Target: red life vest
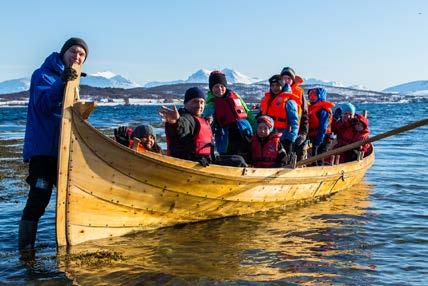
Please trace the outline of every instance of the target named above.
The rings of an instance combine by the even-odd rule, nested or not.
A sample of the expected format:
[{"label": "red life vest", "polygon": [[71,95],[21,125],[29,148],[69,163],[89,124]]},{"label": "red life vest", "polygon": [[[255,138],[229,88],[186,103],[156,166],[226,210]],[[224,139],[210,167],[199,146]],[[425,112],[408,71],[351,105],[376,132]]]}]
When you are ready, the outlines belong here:
[{"label": "red life vest", "polygon": [[363,124],[364,128],[362,131],[357,131],[351,123],[351,119],[349,119],[344,122],[336,123],[335,132],[337,136],[337,146],[342,146],[366,139],[369,137],[368,119],[363,116],[359,114],[355,114],[354,118]]},{"label": "red life vest", "polygon": [[287,116],[287,112],[285,106],[288,100],[292,99],[297,103],[298,111],[298,115],[301,116],[301,110],[300,106],[295,99],[298,99],[296,95],[288,92],[282,92],[274,97],[272,99],[272,95],[270,92],[266,92],[260,104],[260,107],[262,115],[267,115],[274,119],[274,127],[281,129],[288,129],[289,127]]},{"label": "red life vest", "polygon": [[252,141],[252,155],[253,163],[254,167],[261,168],[268,168],[273,167],[276,162],[278,155],[278,147],[280,142],[281,134],[275,133],[271,133],[267,139],[266,143],[262,145],[257,136],[253,136]]},{"label": "red life vest", "polygon": [[317,115],[318,111],[322,109],[326,110],[330,115],[329,118],[328,127],[326,131],[326,134],[331,134],[332,114],[332,107],[334,107],[334,104],[330,102],[326,101],[319,101],[314,104],[310,104],[308,107],[309,127],[309,131],[308,136],[312,138],[317,136],[320,123]]},{"label": "red life vest", "polygon": [[237,95],[232,91],[230,91],[228,96],[224,97],[214,97],[215,112],[214,117],[218,124],[222,127],[229,125],[235,122],[240,119],[244,119],[248,117],[244,107],[241,102]]},{"label": "red life vest", "polygon": [[195,117],[194,115],[195,121],[197,124],[197,128],[194,139],[195,145],[195,155],[202,156],[209,156],[211,153],[211,151],[213,136],[212,130],[210,125],[206,119],[201,117]]}]

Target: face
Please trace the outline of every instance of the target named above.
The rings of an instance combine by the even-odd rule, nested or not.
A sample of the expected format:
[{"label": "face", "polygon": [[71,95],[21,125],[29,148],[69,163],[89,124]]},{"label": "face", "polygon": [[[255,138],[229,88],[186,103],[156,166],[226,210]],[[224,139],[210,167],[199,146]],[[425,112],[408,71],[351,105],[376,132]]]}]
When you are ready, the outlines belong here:
[{"label": "face", "polygon": [[222,97],[226,92],[226,87],[222,84],[219,83],[219,84],[214,85],[212,89],[213,94],[217,97]]},{"label": "face", "polygon": [[364,130],[364,125],[360,122],[358,122],[354,127],[356,131],[360,132]]},{"label": "face", "polygon": [[264,123],[259,123],[257,127],[257,133],[258,137],[263,138],[267,137],[268,135],[269,137],[270,132],[269,127]]},{"label": "face", "polygon": [[284,84],[289,84],[291,86],[293,82],[292,78],[291,77],[287,75],[283,75],[282,78],[282,80],[286,83]]},{"label": "face", "polygon": [[318,96],[316,91],[312,90],[311,90],[308,95],[309,99],[310,102],[313,103],[314,103],[318,101]]},{"label": "face", "polygon": [[270,88],[273,94],[275,94],[275,95],[280,93],[282,90],[282,88],[280,84],[276,82],[274,84],[273,82],[270,86]]},{"label": "face", "polygon": [[76,63],[77,64],[82,65],[86,57],[86,53],[84,49],[80,46],[78,45],[74,45],[67,49],[63,56],[63,61],[66,66],[71,66]]},{"label": "face", "polygon": [[155,137],[152,135],[145,135],[139,140],[141,140],[141,144],[147,149],[149,150],[154,147],[155,141]]},{"label": "face", "polygon": [[342,114],[342,120],[344,121],[352,119],[354,117],[352,113],[348,112],[346,112]]},{"label": "face", "polygon": [[185,107],[192,115],[197,116],[201,116],[204,110],[205,102],[206,101],[202,98],[195,98],[185,103]]}]

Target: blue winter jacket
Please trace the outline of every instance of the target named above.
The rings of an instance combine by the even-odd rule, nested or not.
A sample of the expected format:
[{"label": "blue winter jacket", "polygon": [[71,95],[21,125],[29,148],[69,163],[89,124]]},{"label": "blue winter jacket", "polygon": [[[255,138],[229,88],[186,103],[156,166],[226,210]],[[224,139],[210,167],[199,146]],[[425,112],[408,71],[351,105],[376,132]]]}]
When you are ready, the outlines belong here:
[{"label": "blue winter jacket", "polygon": [[61,119],[61,108],[65,83],[59,78],[64,70],[64,64],[59,54],[55,52],[48,56],[39,69],[35,70],[31,78],[30,93],[27,115],[27,121],[25,135],[23,155],[24,161],[28,161],[32,156],[45,156],[58,157],[59,134]]},{"label": "blue winter jacket", "polygon": [[[315,139],[314,144],[316,146],[318,146],[323,143],[326,133],[327,129],[328,129],[330,113],[324,109],[322,109],[317,112],[316,116],[318,117],[319,123],[317,135]],[[316,88],[317,96],[318,94],[318,99],[315,103],[319,101],[326,101],[327,97],[327,91],[323,88]]]}]

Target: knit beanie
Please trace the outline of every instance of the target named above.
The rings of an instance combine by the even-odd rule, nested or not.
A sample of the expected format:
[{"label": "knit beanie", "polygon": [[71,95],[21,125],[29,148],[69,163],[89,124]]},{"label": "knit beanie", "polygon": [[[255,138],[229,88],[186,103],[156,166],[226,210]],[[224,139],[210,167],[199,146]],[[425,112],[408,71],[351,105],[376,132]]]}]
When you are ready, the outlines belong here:
[{"label": "knit beanie", "polygon": [[156,141],[156,135],[152,126],[150,125],[139,125],[141,126],[137,126],[133,131],[131,135],[131,139],[135,137],[140,139],[145,136],[150,135],[152,135],[155,139]]},{"label": "knit beanie", "polygon": [[274,75],[270,78],[269,79],[269,84],[272,85],[273,83],[277,83],[280,84],[281,88],[285,85],[285,82],[282,80],[281,75],[277,74],[275,75]]},{"label": "knit beanie", "polygon": [[205,100],[205,95],[203,91],[199,88],[197,87],[194,87],[187,89],[185,93],[184,99],[184,103],[186,103],[191,100],[195,98],[201,98]]},{"label": "knit beanie", "polygon": [[351,113],[353,115],[355,114],[356,110],[355,106],[351,103],[345,103],[340,106],[340,107],[342,111],[342,113]]},{"label": "knit beanie", "polygon": [[213,86],[217,84],[221,84],[227,87],[227,81],[225,75],[225,74],[220,71],[212,71],[209,76],[209,90],[212,90]]},{"label": "knit beanie", "polygon": [[272,132],[274,127],[274,120],[270,117],[266,115],[264,115],[257,118],[257,127],[260,123],[264,123],[268,127],[270,132]]},{"label": "knit beanie", "polygon": [[295,71],[290,67],[284,67],[282,70],[280,75],[282,76],[287,75],[292,78],[293,82],[295,79]]},{"label": "knit beanie", "polygon": [[74,45],[78,45],[84,49],[86,53],[85,61],[88,55],[88,47],[86,43],[83,39],[75,37],[74,37],[67,40],[62,47],[60,53],[61,59],[65,53],[68,49]]}]

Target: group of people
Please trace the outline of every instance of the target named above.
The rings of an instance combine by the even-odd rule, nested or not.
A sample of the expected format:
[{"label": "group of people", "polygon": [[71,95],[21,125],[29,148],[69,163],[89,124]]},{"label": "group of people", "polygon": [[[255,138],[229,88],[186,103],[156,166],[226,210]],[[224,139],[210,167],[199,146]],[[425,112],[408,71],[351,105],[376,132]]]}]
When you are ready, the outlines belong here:
[{"label": "group of people", "polygon": [[[331,148],[334,132],[337,137],[337,146],[342,146],[368,137],[368,120],[355,112],[355,107],[348,103],[332,112],[333,104],[326,101],[327,92],[321,88],[308,90],[309,103],[308,107],[302,86],[303,80],[290,67],[286,67],[277,75],[272,76],[269,80],[270,88],[265,94],[260,104],[260,112],[255,117],[240,95],[229,88],[224,74],[216,70],[209,75],[209,90],[207,94],[197,87],[192,87],[184,93],[184,107],[179,109],[163,107],[158,112],[165,122],[165,131],[167,142],[167,155],[188,160],[198,161],[204,167],[212,163],[230,166],[278,167],[289,163],[291,159],[298,160],[306,156],[308,141],[312,142],[312,155],[320,154]],[[70,38],[63,45],[60,52],[55,52],[48,56],[40,68],[34,71],[31,79],[23,155],[24,161],[29,163],[29,174],[26,180],[30,187],[27,201],[19,225],[18,242],[20,251],[32,250],[35,244],[38,222],[49,202],[53,187],[57,182],[58,147],[63,96],[66,83],[77,78],[79,74],[72,68],[73,64],[83,65],[88,55],[88,46],[84,40],[79,38]],[[150,125],[143,125],[133,129],[122,127],[115,130],[115,137],[118,142],[139,152],[163,152],[156,142],[155,132]],[[356,159],[355,151],[343,155],[343,161]],[[368,151],[370,146],[362,146],[361,152]]]},{"label": "group of people", "polygon": [[[327,91],[322,88],[314,88],[307,91],[308,104],[303,89],[300,85],[304,81],[289,67],[285,67],[280,74],[273,75],[269,80],[269,89],[260,102],[260,111],[254,116],[240,95],[229,88],[224,73],[214,70],[209,77],[209,90],[206,95],[199,87],[188,88],[184,96],[184,107],[177,110],[175,106],[171,109],[164,106],[160,109],[159,114],[165,122],[165,131],[167,142],[167,155],[188,160],[199,161],[204,167],[211,163],[230,166],[280,167],[305,158],[310,145],[311,156],[319,155],[329,150],[369,138],[368,119],[355,112],[355,105],[346,102],[333,111],[334,103],[327,101]],[[340,155],[340,163],[357,159],[359,152],[368,152],[371,146],[368,144]],[[130,147],[133,136],[130,128],[121,127],[115,130],[115,137],[118,142],[122,142],[121,137],[128,137],[123,144]],[[151,125],[143,125],[136,128],[148,128],[152,129]],[[323,165],[325,160],[321,160],[313,164]],[[146,142],[146,138],[135,138]],[[154,151],[146,146],[145,150]],[[162,152],[158,147],[156,152]]]}]

